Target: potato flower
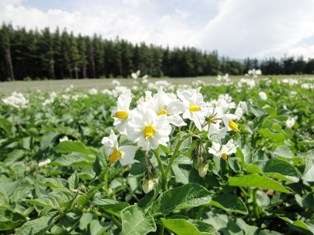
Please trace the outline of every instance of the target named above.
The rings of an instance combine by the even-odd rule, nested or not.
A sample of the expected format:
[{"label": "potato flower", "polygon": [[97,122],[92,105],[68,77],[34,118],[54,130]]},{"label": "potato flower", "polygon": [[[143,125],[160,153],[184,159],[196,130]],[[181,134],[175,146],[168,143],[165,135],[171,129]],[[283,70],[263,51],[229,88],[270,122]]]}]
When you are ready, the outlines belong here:
[{"label": "potato flower", "polygon": [[178,94],[177,94],[179,98],[183,103],[185,110],[183,114],[183,119],[188,119],[194,122],[195,126],[200,130],[202,130],[202,125],[204,124],[206,115],[207,115],[207,106],[206,102],[204,102],[202,94],[197,90],[193,89],[189,89],[191,90],[184,90],[178,91]]},{"label": "potato flower", "polygon": [[112,114],[114,118],[114,124],[113,124],[121,134],[125,134],[126,132],[126,128],[127,122],[129,118],[130,113],[130,109],[129,109],[132,98],[131,93],[129,92],[125,92],[127,93],[122,94],[118,97],[117,104],[117,106],[112,110]]},{"label": "potato flower", "polygon": [[208,148],[208,152],[211,154],[224,160],[227,160],[230,155],[236,152],[236,148],[237,148],[232,139],[225,143],[227,144],[221,145],[221,144],[217,142],[213,142],[211,147]]},{"label": "potato flower", "polygon": [[13,92],[10,96],[2,99],[3,103],[7,104],[8,105],[12,106],[16,108],[26,108],[29,102],[28,101],[24,96],[22,93],[17,92]]},{"label": "potato flower", "polygon": [[111,130],[109,137],[103,137],[102,141],[100,142],[104,145],[105,149],[105,153],[107,154],[109,163],[113,164],[118,161],[119,161],[122,166],[133,164],[134,160],[135,153],[137,149],[135,146],[127,146],[129,145],[123,146],[119,146],[117,137],[113,131]]},{"label": "potato flower", "polygon": [[146,192],[146,194],[153,190],[158,182],[158,179],[154,178],[150,179],[146,179],[143,181],[142,188],[145,194]]},{"label": "potato flower", "polygon": [[143,106],[144,109],[151,109],[155,111],[158,116],[163,116],[167,118],[170,124],[174,124],[173,125],[178,127],[183,126],[187,125],[186,124],[183,120],[180,115],[184,112],[184,107],[182,103],[177,98],[174,94],[168,93],[163,92],[165,91],[160,90],[153,96],[152,97],[150,93],[149,95],[151,96],[146,95],[147,99],[139,104],[139,106]]},{"label": "potato flower", "polygon": [[286,121],[285,123],[287,128],[291,129],[295,124],[297,119],[297,117],[289,117]]},{"label": "potato flower", "polygon": [[239,118],[240,117],[234,114],[225,114],[222,119],[225,127],[226,127],[228,131],[239,132],[240,132],[240,131],[237,121]]},{"label": "potato flower", "polygon": [[137,107],[136,109],[132,111],[132,116],[128,122],[127,135],[128,139],[133,141],[138,144],[139,147],[146,151],[153,149],[155,149],[160,145],[166,145],[169,141],[169,136],[171,132],[171,127],[169,123],[167,118],[163,116],[159,116],[151,109],[145,109],[141,107]]},{"label": "potato flower", "polygon": [[266,93],[262,91],[261,90],[258,94],[261,100],[267,100],[267,98],[268,98]]}]

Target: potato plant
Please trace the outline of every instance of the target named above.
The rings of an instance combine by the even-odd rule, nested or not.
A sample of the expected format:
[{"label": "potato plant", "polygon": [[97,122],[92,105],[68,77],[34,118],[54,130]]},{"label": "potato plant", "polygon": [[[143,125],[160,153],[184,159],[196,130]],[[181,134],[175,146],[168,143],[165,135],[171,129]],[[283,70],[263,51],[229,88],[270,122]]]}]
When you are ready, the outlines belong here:
[{"label": "potato plant", "polygon": [[33,234],[104,234],[141,235],[150,234],[171,235],[248,234],[314,234],[314,95],[313,82],[269,79],[256,80],[252,76],[236,82],[222,80],[219,84],[212,85],[200,84],[175,86],[161,82],[153,84],[144,80],[139,82],[131,89],[117,85],[114,90],[98,90],[82,91],[71,88],[52,93],[36,92],[24,94],[15,93],[8,97],[2,97],[0,104],[0,234]]}]

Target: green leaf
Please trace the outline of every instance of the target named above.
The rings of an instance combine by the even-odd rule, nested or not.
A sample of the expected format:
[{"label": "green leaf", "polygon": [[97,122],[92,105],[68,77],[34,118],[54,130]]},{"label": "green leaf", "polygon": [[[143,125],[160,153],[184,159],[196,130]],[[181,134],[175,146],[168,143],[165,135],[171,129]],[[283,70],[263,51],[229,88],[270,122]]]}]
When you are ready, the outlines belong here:
[{"label": "green leaf", "polygon": [[93,219],[93,214],[89,213],[85,213],[81,216],[80,220],[79,227],[81,230],[87,230],[88,226]]},{"label": "green leaf", "polygon": [[213,233],[203,232],[199,231],[197,227],[188,221],[184,219],[161,219],[162,222],[165,228],[166,228],[177,235],[210,235]]},{"label": "green leaf", "polygon": [[95,198],[93,202],[93,204],[98,206],[108,213],[109,213],[115,216],[120,217],[120,212],[124,209],[130,205],[126,202],[119,202],[114,200],[108,199],[99,199]]},{"label": "green leaf", "polygon": [[47,148],[52,146],[53,140],[60,134],[53,132],[50,132],[46,133],[46,134],[42,136],[40,143],[40,148],[43,150]]},{"label": "green leaf", "polygon": [[86,167],[90,168],[91,166],[91,165],[95,159],[95,156],[93,155],[83,155],[79,153],[71,153],[73,154],[64,155],[58,158],[50,164],[60,166],[68,166],[80,168],[81,167]]},{"label": "green leaf", "polygon": [[290,219],[287,217],[278,217],[283,220],[289,224],[297,228],[305,230],[311,232],[313,235],[314,233],[314,224],[309,224],[301,220],[298,220],[294,221]]},{"label": "green leaf", "polygon": [[254,174],[255,173],[262,173],[262,171],[257,165],[249,163],[247,164],[246,162],[243,166],[246,172]]},{"label": "green leaf", "polygon": [[94,148],[88,147],[81,142],[77,141],[63,141],[65,142],[60,142],[55,148],[57,152],[62,153],[72,153],[72,152],[84,154],[90,155],[89,154],[93,155],[98,153],[97,152]]},{"label": "green leaf", "polygon": [[90,234],[95,235],[106,235],[107,233],[106,234],[106,229],[100,224],[98,220],[92,220],[90,224]]},{"label": "green leaf", "polygon": [[276,150],[272,153],[275,155],[287,158],[292,158],[294,155],[292,151],[290,150],[288,146],[284,145],[282,146],[281,146],[275,149]]},{"label": "green leaf", "polygon": [[26,151],[21,149],[14,149],[13,151],[7,154],[7,156],[4,161],[6,163],[12,163],[24,157]]},{"label": "green leaf", "polygon": [[147,214],[145,215],[144,211],[136,205],[135,205],[125,208],[121,213],[122,227],[122,231],[121,235],[145,235],[151,232],[153,232],[157,230],[156,225],[154,220],[153,217]]},{"label": "green leaf", "polygon": [[12,126],[13,126],[11,122],[6,119],[2,117],[0,117],[0,129],[2,129],[7,133],[5,134],[10,135],[12,132]]},{"label": "green leaf", "polygon": [[21,225],[26,219],[24,216],[19,213],[10,210],[10,209],[3,207],[0,206],[0,231],[12,230],[13,229]]},{"label": "green leaf", "polygon": [[16,230],[16,235],[26,235],[45,234],[45,232],[49,227],[50,225],[54,224],[55,220],[55,213],[51,213],[50,215],[43,216],[41,217],[27,222],[17,229]]},{"label": "green leaf", "polygon": [[229,193],[227,194],[223,194],[216,197],[210,202],[210,206],[211,205],[229,212],[233,212],[246,215],[248,212],[247,208],[241,198]]},{"label": "green leaf", "polygon": [[248,175],[236,177],[231,177],[227,180],[230,186],[247,187],[251,187],[265,189],[271,189],[279,192],[286,193],[291,193],[288,189],[278,182],[268,177],[255,174],[250,174],[252,175]]},{"label": "green leaf", "polygon": [[177,183],[185,184],[189,183],[189,176],[191,169],[189,170],[184,169],[179,167],[179,165],[175,164],[172,165],[172,170],[175,176],[175,178]]},{"label": "green leaf", "polygon": [[305,196],[302,202],[304,208],[308,208],[314,211],[314,193],[309,193],[309,194]]},{"label": "green leaf", "polygon": [[268,160],[264,168],[264,172],[275,172],[279,173],[283,175],[292,176],[298,176],[297,170],[290,164],[287,162],[283,160],[277,158],[275,159]]},{"label": "green leaf", "polygon": [[208,205],[211,200],[210,192],[202,186],[197,184],[187,184],[182,186],[181,186],[167,191],[162,195],[157,203],[158,211],[163,214],[167,214],[173,211],[178,211],[184,209],[192,208],[197,207],[203,205]]},{"label": "green leaf", "polygon": [[314,165],[311,165],[304,173],[302,177],[303,180],[307,182],[314,182]]}]

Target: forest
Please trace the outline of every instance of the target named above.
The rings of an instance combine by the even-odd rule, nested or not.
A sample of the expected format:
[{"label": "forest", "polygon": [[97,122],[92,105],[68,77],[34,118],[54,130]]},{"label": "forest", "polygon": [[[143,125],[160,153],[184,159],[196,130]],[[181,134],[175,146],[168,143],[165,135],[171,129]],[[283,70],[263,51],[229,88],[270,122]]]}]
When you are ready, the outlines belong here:
[{"label": "forest", "polygon": [[119,38],[111,40],[105,39],[98,35],[91,36],[76,35],[66,30],[57,29],[53,31],[48,28],[41,30],[27,30],[23,28],[16,28],[9,24],[3,24],[0,29],[0,81],[21,80],[80,78],[98,78],[127,77],[132,72],[139,70],[153,77],[187,77],[213,75],[220,73],[227,73],[233,75],[242,75],[249,69],[260,68],[265,75],[290,74],[314,74],[314,59],[306,60],[302,57],[295,58],[286,56],[280,59],[274,58],[266,58],[262,60],[254,58],[236,59],[220,56],[217,51],[204,51],[191,47],[171,48],[142,43],[135,44]]}]

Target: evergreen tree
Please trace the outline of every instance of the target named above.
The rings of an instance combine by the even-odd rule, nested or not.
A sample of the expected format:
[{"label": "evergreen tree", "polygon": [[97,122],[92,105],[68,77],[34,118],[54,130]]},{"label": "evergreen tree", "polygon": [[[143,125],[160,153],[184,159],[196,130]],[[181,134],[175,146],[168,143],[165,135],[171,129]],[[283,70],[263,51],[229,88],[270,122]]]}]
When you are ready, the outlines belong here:
[{"label": "evergreen tree", "polygon": [[2,80],[15,80],[12,58],[11,54],[10,35],[14,34],[11,32],[13,31],[12,26],[9,26],[3,25],[0,32],[0,39],[2,54],[4,55],[3,58],[4,63],[3,63],[6,69],[3,69],[4,75],[1,75],[1,77],[5,77],[7,78]]},{"label": "evergreen tree", "polygon": [[0,80],[21,80],[27,77],[35,79],[40,78],[58,79],[69,78],[123,77],[127,77],[132,72],[139,70],[144,74],[155,76],[185,77],[207,75],[216,75],[220,72],[237,75],[242,74],[253,68],[260,68],[264,74],[314,74],[314,59],[305,60],[301,57],[285,57],[281,59],[269,58],[262,60],[247,58],[243,61],[224,57],[219,57],[217,51],[208,52],[189,47],[169,49],[143,43],[133,45],[128,41],[117,38],[113,40],[105,40],[96,35],[92,37],[77,35],[63,30],[61,34],[58,28],[53,33],[47,28],[41,31],[26,30],[25,28],[14,28],[10,25],[3,24],[0,28]]}]

